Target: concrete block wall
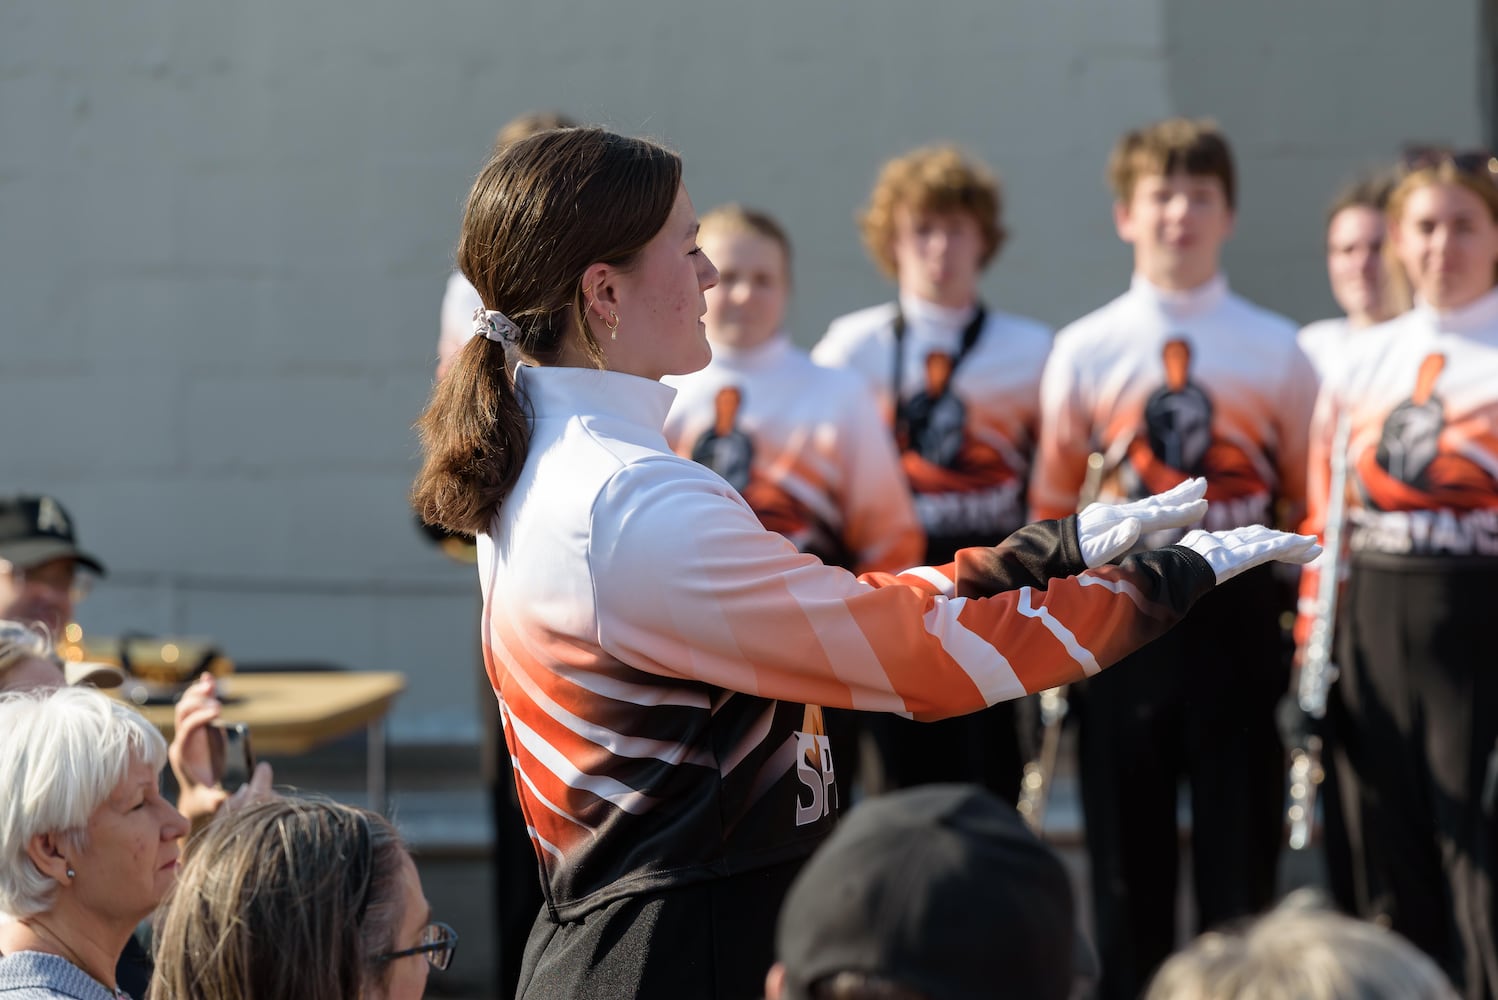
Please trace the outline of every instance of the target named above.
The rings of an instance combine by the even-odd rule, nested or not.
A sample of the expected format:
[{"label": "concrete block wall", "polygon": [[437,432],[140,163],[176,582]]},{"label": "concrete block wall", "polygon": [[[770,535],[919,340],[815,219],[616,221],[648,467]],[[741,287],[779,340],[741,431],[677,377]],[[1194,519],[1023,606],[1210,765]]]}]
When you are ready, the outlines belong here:
[{"label": "concrete block wall", "polygon": [[475,739],[476,590],[471,569],[446,562],[415,533],[404,499],[418,450],[409,429],[429,388],[437,309],[464,196],[498,126],[516,113],[544,107],[665,140],[683,152],[698,209],[732,198],[765,207],[787,221],[797,247],[793,332],[810,344],[835,314],[888,297],[889,287],[863,256],[852,221],[881,160],[918,144],[954,139],[990,161],[1006,180],[1012,241],[985,284],[990,303],[1060,325],[1106,300],[1125,284],[1130,259],[1113,235],[1101,174],[1108,147],[1122,128],[1175,112],[1216,114],[1236,140],[1243,163],[1243,221],[1227,262],[1236,285],[1302,320],[1330,311],[1320,260],[1319,211],[1340,175],[1413,135],[1481,139],[1476,0],[1431,7],[1376,0],[1232,4],[1219,0],[1047,0],[748,4],[434,1],[275,0],[229,5],[172,0],[0,4],[0,487],[56,492],[114,572],[79,614],[87,631],[145,630],[214,636],[238,660],[320,659],[409,673],[391,732],[396,741]]}]

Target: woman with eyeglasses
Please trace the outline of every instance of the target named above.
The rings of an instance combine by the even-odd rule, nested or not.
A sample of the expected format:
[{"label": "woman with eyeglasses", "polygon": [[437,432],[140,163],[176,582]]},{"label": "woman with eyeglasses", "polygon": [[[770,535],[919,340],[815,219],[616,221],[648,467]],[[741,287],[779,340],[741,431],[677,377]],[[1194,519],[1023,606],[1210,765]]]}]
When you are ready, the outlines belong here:
[{"label": "woman with eyeglasses", "polygon": [[156,967],[150,990],[151,1000],[267,1000],[290,997],[300,1000],[416,1000],[423,996],[430,968],[447,969],[458,941],[454,929],[433,920],[414,863],[393,827],[376,813],[321,799],[281,798],[252,806],[214,823],[191,842],[176,886],[158,916],[155,943]]},{"label": "woman with eyeglasses", "polygon": [[[1352,847],[1368,876],[1358,890],[1359,910],[1405,935],[1441,963],[1468,998],[1492,997],[1498,982],[1494,913],[1494,782],[1498,782],[1498,678],[1490,645],[1498,592],[1498,160],[1485,150],[1459,154],[1435,149],[1410,156],[1388,202],[1388,253],[1393,279],[1407,283],[1416,302],[1413,310],[1350,341],[1345,359],[1320,392],[1312,434],[1309,530],[1325,528],[1334,426],[1342,419],[1349,429],[1345,529],[1348,572],[1337,661],[1341,670],[1327,713],[1352,774],[1342,801],[1363,826]],[[1309,635],[1319,578],[1311,571],[1303,577],[1301,636]]]}]

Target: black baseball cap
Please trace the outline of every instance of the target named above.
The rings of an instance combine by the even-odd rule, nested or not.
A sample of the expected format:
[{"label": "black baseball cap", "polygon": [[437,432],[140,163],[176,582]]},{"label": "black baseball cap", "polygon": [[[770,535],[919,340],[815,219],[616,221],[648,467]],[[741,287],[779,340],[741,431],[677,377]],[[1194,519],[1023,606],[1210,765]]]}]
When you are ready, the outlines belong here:
[{"label": "black baseball cap", "polygon": [[79,549],[72,520],[56,498],[42,495],[17,495],[0,498],[0,558],[24,570],[58,558],[72,558],[101,576],[105,574],[104,566],[97,558]]},{"label": "black baseball cap", "polygon": [[1078,973],[1090,974],[1090,951],[1077,935],[1071,883],[1060,859],[1027,828],[1015,809],[976,785],[926,785],[879,796],[856,806],[800,872],[788,892],[777,923],[776,956],[785,968],[784,993],[793,1000],[808,1000],[815,983],[840,972],[855,972],[883,979],[934,1000],[964,1000],[1008,996],[1039,1000],[1068,1000]]}]

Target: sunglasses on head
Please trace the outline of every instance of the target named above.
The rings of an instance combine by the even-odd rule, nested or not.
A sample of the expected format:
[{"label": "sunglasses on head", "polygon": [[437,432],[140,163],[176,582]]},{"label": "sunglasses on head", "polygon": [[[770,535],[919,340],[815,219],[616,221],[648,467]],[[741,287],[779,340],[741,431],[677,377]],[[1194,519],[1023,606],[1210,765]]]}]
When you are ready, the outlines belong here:
[{"label": "sunglasses on head", "polygon": [[1453,150],[1441,147],[1412,147],[1405,150],[1401,158],[1402,173],[1408,174],[1427,169],[1436,169],[1448,165],[1462,175],[1486,179],[1498,185],[1498,156],[1485,149]]}]

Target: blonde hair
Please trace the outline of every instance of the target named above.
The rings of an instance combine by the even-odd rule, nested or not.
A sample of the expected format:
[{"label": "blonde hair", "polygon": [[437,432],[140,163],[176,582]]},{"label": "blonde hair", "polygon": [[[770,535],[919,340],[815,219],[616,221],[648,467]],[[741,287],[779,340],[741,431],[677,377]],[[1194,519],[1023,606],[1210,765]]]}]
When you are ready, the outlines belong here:
[{"label": "blonde hair", "polygon": [[1229,209],[1236,207],[1236,171],[1230,147],[1215,121],[1206,118],[1194,119],[1175,117],[1126,132],[1113,147],[1107,166],[1107,178],[1115,199],[1120,202],[1129,202],[1139,178],[1146,176],[1167,176],[1181,171],[1194,176],[1216,177],[1221,183]]},{"label": "blonde hair", "polygon": [[790,281],[792,254],[791,244],[785,229],[770,214],[736,203],[729,203],[714,208],[701,215],[699,222],[699,239],[710,233],[747,233],[767,239],[777,244],[782,252],[786,281]]},{"label": "blonde hair", "polygon": [[[1450,184],[1464,188],[1479,197],[1487,207],[1494,222],[1498,224],[1498,179],[1490,172],[1483,176],[1461,169],[1448,157],[1404,173],[1387,197],[1386,217],[1390,238],[1386,239],[1384,249],[1384,266],[1390,294],[1401,311],[1410,307],[1413,297],[1409,278],[1398,258],[1393,234],[1399,225],[1407,202],[1412,193],[1420,188],[1438,184]],[[1494,263],[1493,285],[1498,286],[1498,262]]]},{"label": "blonde hair", "polygon": [[996,256],[1008,237],[1002,222],[1003,199],[1000,179],[982,163],[951,144],[920,148],[886,162],[881,169],[867,203],[858,218],[864,245],[873,260],[889,278],[899,279],[893,249],[896,210],[901,208],[924,213],[960,212],[971,216],[979,227],[984,245],[979,267],[986,267]]},{"label": "blonde hair", "polygon": [[1433,961],[1407,940],[1382,927],[1308,905],[1293,895],[1287,902],[1239,932],[1208,932],[1165,962],[1149,986],[1144,1000],[1456,1000],[1456,993]]}]

